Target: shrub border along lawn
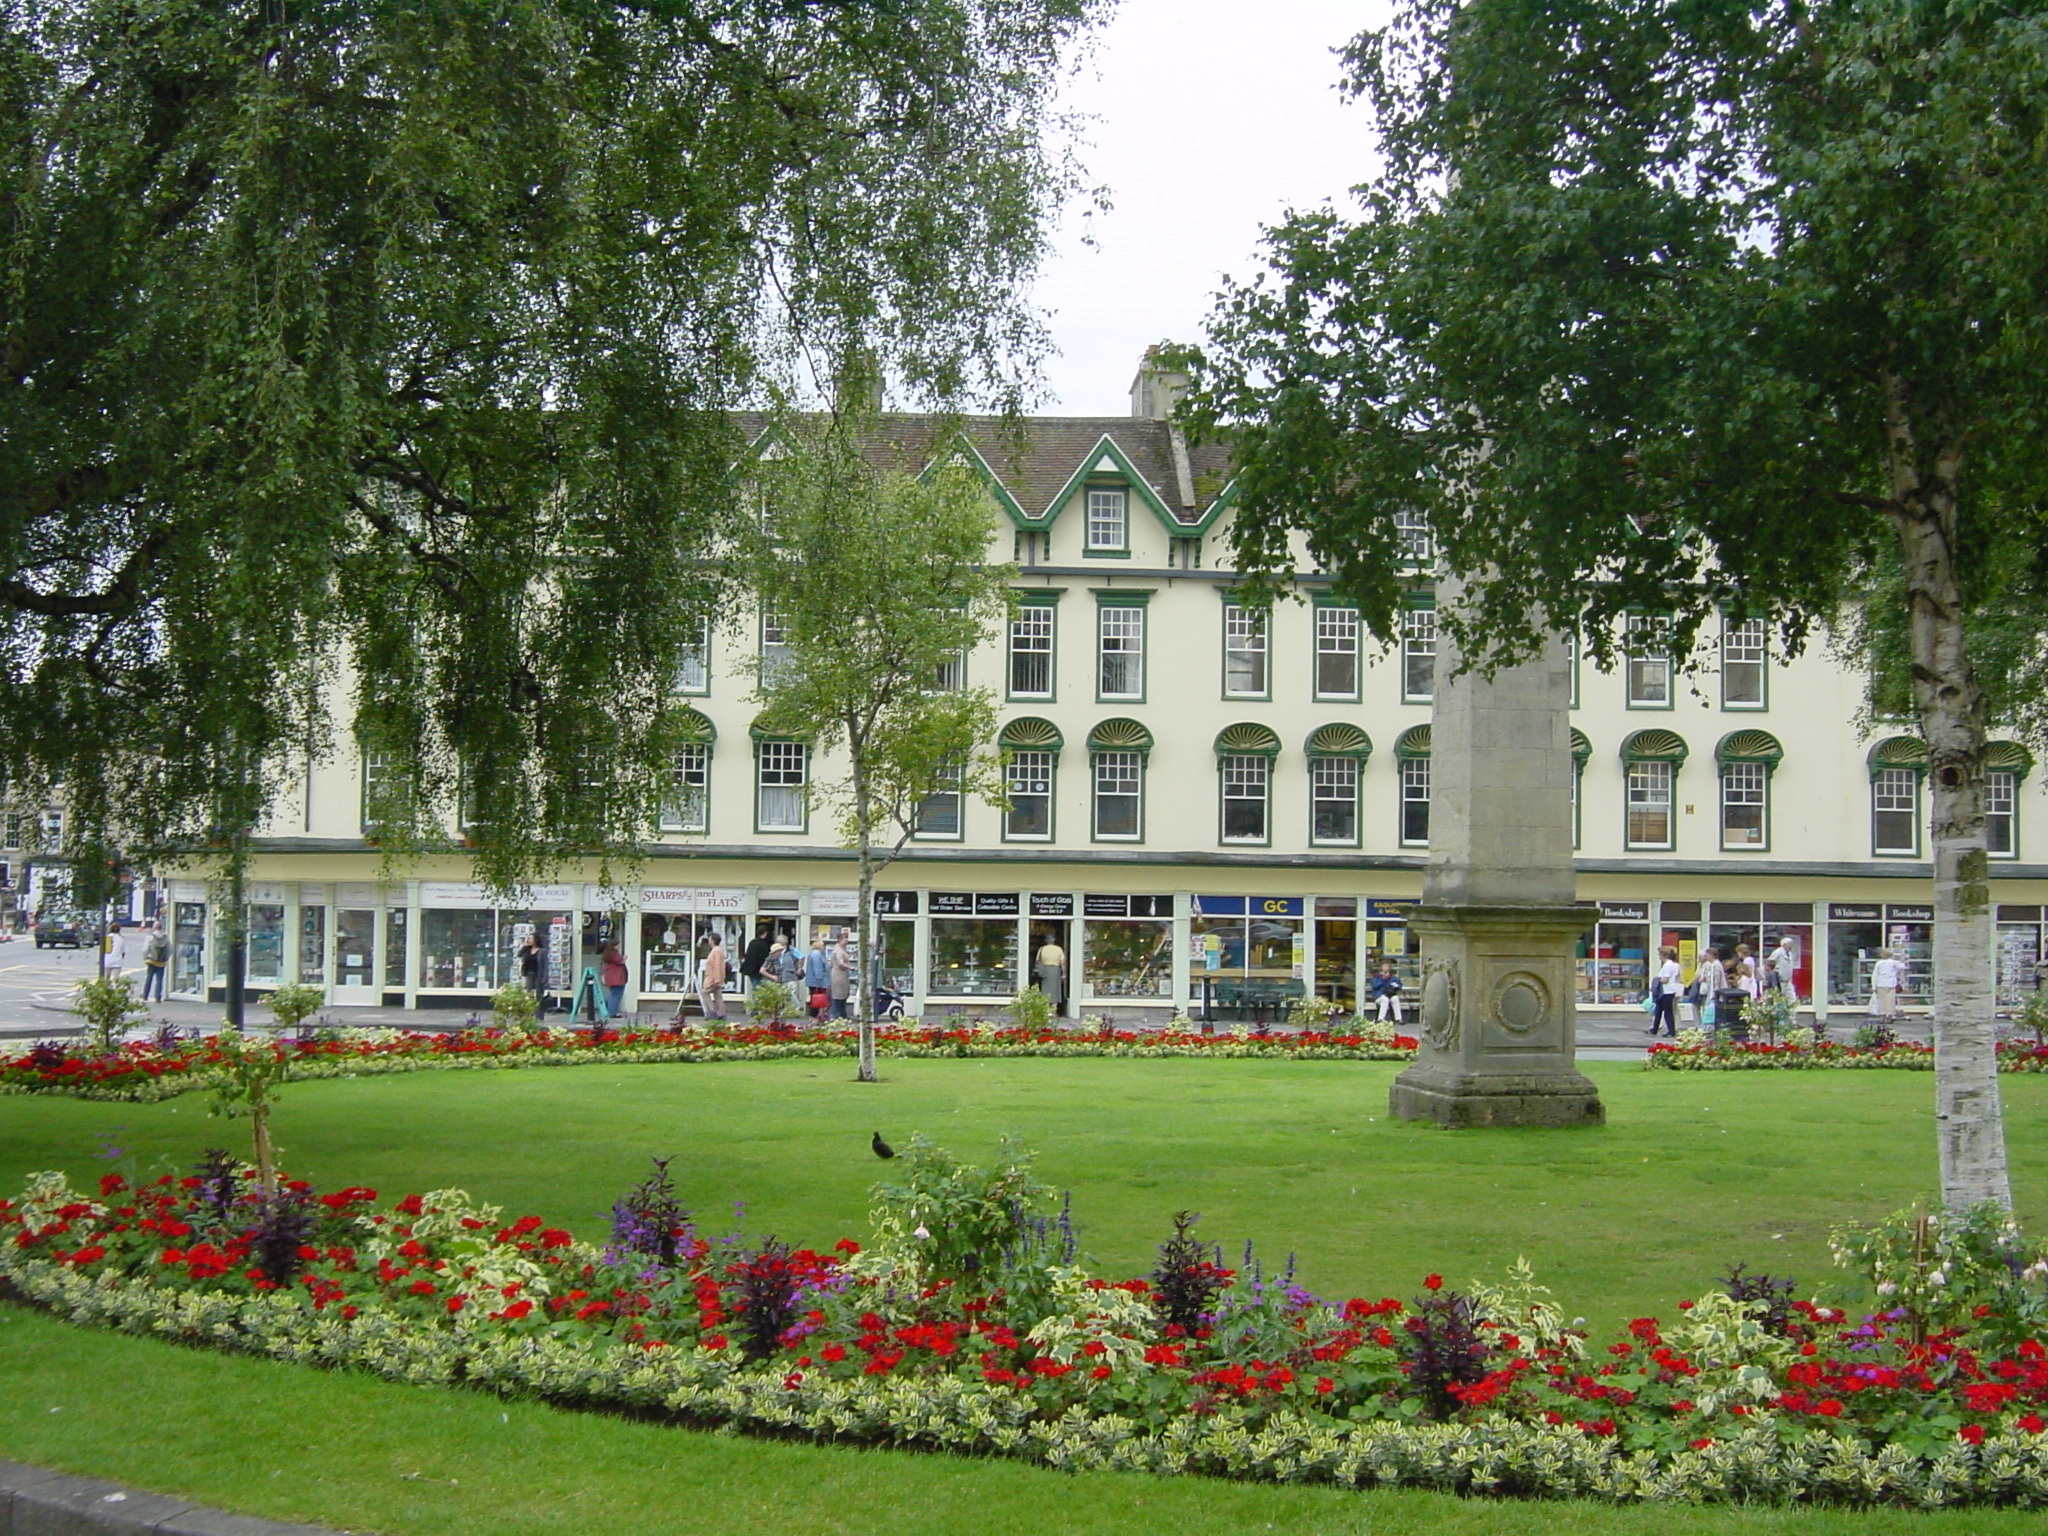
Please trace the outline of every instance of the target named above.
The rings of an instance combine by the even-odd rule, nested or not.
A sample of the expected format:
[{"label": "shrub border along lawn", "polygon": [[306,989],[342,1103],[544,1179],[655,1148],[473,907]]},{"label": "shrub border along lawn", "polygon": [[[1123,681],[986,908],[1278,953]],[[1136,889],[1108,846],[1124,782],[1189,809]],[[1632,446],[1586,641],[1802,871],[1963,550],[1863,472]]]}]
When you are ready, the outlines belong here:
[{"label": "shrub border along lawn", "polygon": [[[1932,1071],[1936,1066],[1935,1046],[1907,1040],[1876,1046],[1846,1045],[1823,1039],[1812,1043],[1707,1041],[1695,1043],[1681,1039],[1677,1044],[1651,1044],[1645,1058],[1645,1069],[1680,1071],[1808,1070],[1823,1069]],[[2014,1073],[2048,1071],[2048,1048],[2017,1040],[2000,1041],[1996,1048],[1999,1071]]]},{"label": "shrub border along lawn", "polygon": [[[734,1030],[635,1030],[595,1037],[589,1030],[540,1030],[520,1035],[493,1028],[443,1034],[389,1030],[326,1032],[275,1041],[292,1081],[439,1070],[849,1058],[856,1042],[853,1030],[803,1033],[748,1027]],[[960,1029],[876,1029],[877,1051],[898,1058],[1095,1057],[1412,1061],[1418,1044],[1412,1037],[1312,1032],[1284,1035],[1099,1030],[1085,1033],[984,1026]],[[46,1044],[0,1064],[0,1093],[52,1093],[97,1100],[153,1102],[222,1085],[225,1061],[212,1038],[171,1043],[133,1042],[110,1054],[80,1054]]]},{"label": "shrub border along lawn", "polygon": [[1973,1505],[2048,1506],[2048,1447],[2041,1437],[2005,1428],[1930,1456],[1826,1434],[1787,1444],[1769,1422],[1757,1422],[1677,1454],[1633,1451],[1570,1427],[1495,1421],[1478,1424],[1334,1423],[1283,1409],[1253,1424],[1235,1407],[1177,1419],[1155,1432],[1119,1415],[1092,1415],[1078,1405],[1053,1421],[1033,1418],[1031,1400],[984,1391],[957,1377],[789,1381],[780,1365],[745,1367],[689,1350],[652,1353],[628,1344],[597,1351],[546,1335],[493,1338],[474,1326],[415,1332],[391,1315],[366,1309],[353,1318],[307,1315],[291,1296],[170,1293],[4,1254],[4,1274],[22,1297],[73,1323],[170,1338],[306,1364],[356,1368],[412,1385],[462,1385],[574,1407],[625,1408],[694,1424],[908,1448],[1009,1456],[1059,1469],[1217,1475],[1240,1479],[1646,1503],[1814,1503],[1949,1508]]}]

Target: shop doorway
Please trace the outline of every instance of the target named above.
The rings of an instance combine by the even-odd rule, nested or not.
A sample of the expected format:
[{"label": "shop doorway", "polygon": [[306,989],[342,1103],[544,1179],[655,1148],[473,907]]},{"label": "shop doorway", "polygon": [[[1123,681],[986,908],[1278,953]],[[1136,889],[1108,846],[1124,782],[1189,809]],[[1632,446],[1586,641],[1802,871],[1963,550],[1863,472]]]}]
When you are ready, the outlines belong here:
[{"label": "shop doorway", "polygon": [[[1071,990],[1073,959],[1070,920],[1033,919],[1030,925],[1030,973],[1025,984],[1038,986],[1052,1002],[1054,1017],[1066,1018]],[[1057,949],[1059,958],[1056,963],[1047,952],[1048,948]]]},{"label": "shop doorway", "polygon": [[337,1006],[373,1006],[382,1001],[374,970],[374,955],[377,915],[372,909],[339,908],[337,912],[334,934],[333,979],[330,1001]]},{"label": "shop doorway", "polygon": [[1316,995],[1338,1004],[1347,1011],[1355,1011],[1357,1004],[1357,959],[1359,928],[1356,916],[1357,901],[1322,898],[1315,902],[1314,971]]}]

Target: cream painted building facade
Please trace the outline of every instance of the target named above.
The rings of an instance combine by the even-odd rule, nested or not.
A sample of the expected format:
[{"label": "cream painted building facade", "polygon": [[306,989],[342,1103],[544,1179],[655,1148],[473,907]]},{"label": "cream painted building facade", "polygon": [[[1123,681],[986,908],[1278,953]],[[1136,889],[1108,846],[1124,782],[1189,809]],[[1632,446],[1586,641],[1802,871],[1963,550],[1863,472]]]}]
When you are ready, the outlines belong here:
[{"label": "cream painted building facade", "polygon": [[[928,419],[890,417],[884,436],[918,460],[961,456],[983,470],[1006,527],[994,556],[1016,561],[1018,606],[1006,632],[962,660],[959,678],[1000,698],[1012,804],[934,802],[924,831],[882,875],[877,900],[883,972],[914,1012],[996,1012],[1026,984],[1048,943],[1066,956],[1067,1013],[1277,1018],[1305,988],[1350,1003],[1383,959],[1412,980],[1417,955],[1405,921],[1427,854],[1435,619],[1424,546],[1397,580],[1407,593],[1401,645],[1383,653],[1314,575],[1268,611],[1238,603],[1228,568],[1231,487],[1221,450],[1190,447],[1164,416],[1166,389],[1141,375],[1131,418],[1036,418],[1025,435],[976,421],[935,442]],[[1580,896],[1601,908],[1579,964],[1581,1006],[1633,1006],[1659,944],[1678,945],[1687,966],[1703,944],[1798,942],[1800,995],[1827,1012],[1861,1013],[1878,951],[1906,951],[1909,1004],[1926,998],[1931,916],[1923,752],[1908,727],[1859,734],[1860,680],[1821,649],[1776,661],[1756,625],[1710,625],[1696,667],[1675,667],[1649,618],[1632,622],[1626,665],[1577,671],[1573,714]],[[679,681],[697,713],[699,739],[678,764],[677,800],[636,878],[615,890],[572,868],[511,911],[490,902],[456,852],[392,874],[365,837],[362,763],[345,757],[310,765],[303,793],[261,830],[249,888],[251,989],[302,980],[328,988],[331,1002],[475,1009],[516,972],[512,954],[530,924],[549,940],[557,988],[571,990],[607,940],[620,941],[632,972],[627,1007],[669,1012],[687,989],[697,946],[716,928],[735,957],[764,928],[808,942],[852,920],[854,867],[810,793],[840,771],[800,742],[757,738],[750,663],[776,640],[774,616],[735,606]],[[2048,891],[2048,805],[2023,747],[1996,746],[1991,796],[2001,1000],[2033,988]],[[172,878],[163,893],[174,940],[173,995],[221,995],[215,888]]]}]

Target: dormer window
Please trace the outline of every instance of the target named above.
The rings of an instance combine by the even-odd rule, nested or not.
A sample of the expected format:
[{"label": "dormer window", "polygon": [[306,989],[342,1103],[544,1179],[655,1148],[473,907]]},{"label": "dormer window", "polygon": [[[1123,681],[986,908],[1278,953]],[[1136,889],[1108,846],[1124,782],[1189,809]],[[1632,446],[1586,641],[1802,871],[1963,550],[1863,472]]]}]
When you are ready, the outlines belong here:
[{"label": "dormer window", "polygon": [[1087,549],[1091,551],[1110,551],[1121,552],[1128,549],[1128,492],[1121,488],[1090,488],[1087,493]]}]

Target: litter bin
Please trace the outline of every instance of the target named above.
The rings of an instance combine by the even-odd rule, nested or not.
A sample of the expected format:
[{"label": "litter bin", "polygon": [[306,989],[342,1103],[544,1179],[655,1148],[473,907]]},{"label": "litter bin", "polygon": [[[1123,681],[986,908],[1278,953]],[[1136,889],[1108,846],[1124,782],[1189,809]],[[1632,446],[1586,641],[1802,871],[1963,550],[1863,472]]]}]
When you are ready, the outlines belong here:
[{"label": "litter bin", "polygon": [[1746,1042],[1749,1038],[1749,1026],[1743,1011],[1750,999],[1748,993],[1739,988],[1718,990],[1715,995],[1716,1032],[1730,1039]]}]

